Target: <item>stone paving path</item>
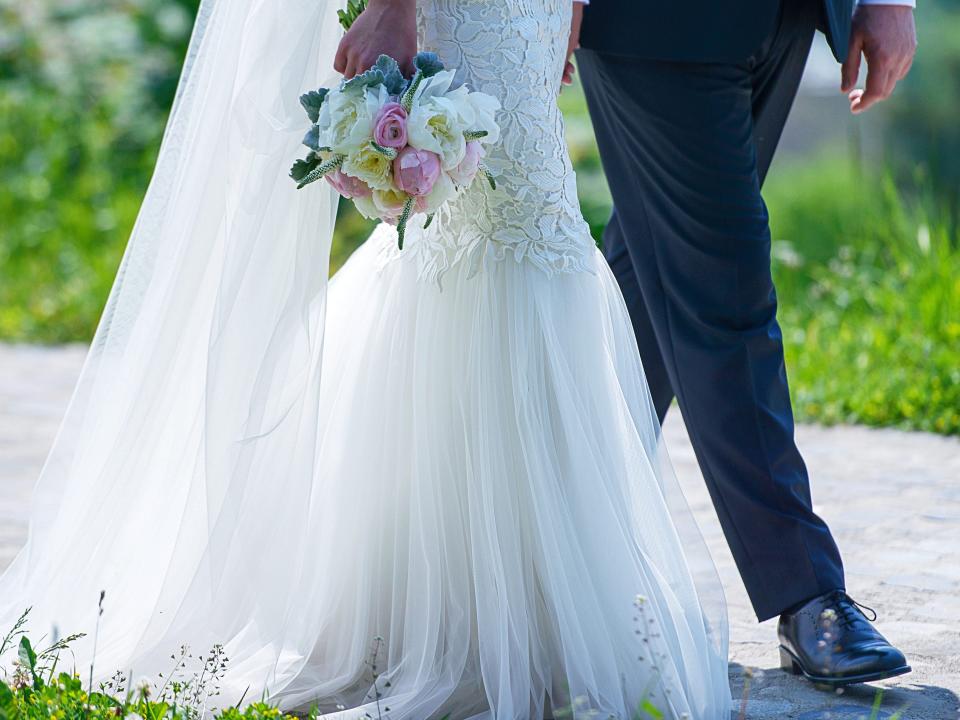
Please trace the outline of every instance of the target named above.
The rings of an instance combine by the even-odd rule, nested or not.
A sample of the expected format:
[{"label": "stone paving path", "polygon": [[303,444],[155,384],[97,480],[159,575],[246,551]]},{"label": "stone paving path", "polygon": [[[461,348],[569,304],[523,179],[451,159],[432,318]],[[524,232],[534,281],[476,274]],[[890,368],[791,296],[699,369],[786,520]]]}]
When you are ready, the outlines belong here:
[{"label": "stone paving path", "polygon": [[[903,720],[958,720],[960,685],[960,441],[928,435],[848,427],[830,429],[808,426],[799,428],[799,442],[811,469],[816,510],[831,524],[846,560],[849,592],[862,602],[878,609],[880,629],[907,653],[915,671],[911,675],[870,686],[859,686],[839,695],[814,688],[777,670],[774,622],[756,623],[708,498],[679,414],[673,411],[667,425],[668,445],[681,481],[713,553],[727,591],[731,626],[731,683],[735,698],[746,697],[745,720],[847,720],[872,718],[869,709],[878,689],[885,690],[879,720],[903,708]],[[24,516],[31,489],[66,404],[86,349],[76,346],[50,349],[0,345],[0,568],[5,567],[25,538]]]}]

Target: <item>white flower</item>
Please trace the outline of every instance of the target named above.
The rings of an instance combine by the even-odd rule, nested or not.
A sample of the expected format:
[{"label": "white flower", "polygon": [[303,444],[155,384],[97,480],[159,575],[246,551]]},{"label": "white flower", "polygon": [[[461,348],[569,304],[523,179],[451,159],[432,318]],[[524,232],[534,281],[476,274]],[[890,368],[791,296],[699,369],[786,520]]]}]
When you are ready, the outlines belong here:
[{"label": "white flower", "polygon": [[374,205],[377,209],[379,218],[386,220],[398,220],[409,197],[406,193],[394,188],[384,190],[375,190],[372,195]]},{"label": "white flower", "polygon": [[447,173],[455,185],[459,187],[467,187],[472,183],[476,176],[479,169],[480,163],[485,155],[485,151],[479,141],[472,141],[467,143],[466,150],[464,158],[458,166],[450,169]]},{"label": "white flower", "polygon": [[319,145],[331,148],[334,153],[349,154],[368,144],[372,138],[373,122],[378,110],[389,98],[386,89],[381,86],[374,89],[367,88],[363,93],[352,93],[346,94],[339,90],[331,90],[321,108],[317,123],[319,127]]},{"label": "white flower", "polygon": [[461,161],[465,153],[466,142],[463,136],[465,128],[455,113],[451,112],[449,107],[443,107],[438,101],[434,100],[428,103],[415,107],[408,118],[408,132],[409,144],[418,149],[432,151],[441,158],[442,167],[447,170],[457,166]]},{"label": "white flower", "polygon": [[356,197],[352,200],[358,212],[364,217],[371,220],[375,220],[380,219],[380,213],[373,201],[372,196],[368,196],[366,197]]},{"label": "white flower", "polygon": [[456,195],[456,188],[453,182],[445,172],[440,174],[431,191],[428,195],[418,198],[415,207],[415,212],[429,214],[434,212]]},{"label": "white flower", "polygon": [[392,162],[389,158],[377,151],[368,143],[351,153],[344,162],[341,168],[342,172],[361,180],[374,189],[386,190],[393,187],[392,178]]},{"label": "white flower", "polygon": [[475,119],[475,111],[468,99],[468,93],[465,87],[449,90],[454,74],[450,71],[442,71],[422,82],[415,95],[413,105],[407,121],[409,144],[418,149],[431,151],[440,156],[443,169],[448,170],[457,166],[463,160],[466,144],[463,134]]},{"label": "white flower", "polygon": [[487,135],[480,139],[480,142],[485,144],[498,142],[500,135],[500,128],[496,121],[496,113],[502,108],[499,102],[495,97],[479,92],[471,92],[467,97],[467,101],[470,105],[474,113],[473,123],[469,130],[487,131]]},{"label": "white flower", "polygon": [[414,106],[422,102],[435,97],[441,97],[447,94],[455,78],[455,73],[451,70],[443,70],[430,77],[423,80],[418,87],[415,94],[414,102]]},{"label": "white flower", "polygon": [[134,712],[130,712],[125,716],[124,720],[145,720],[142,716]]}]

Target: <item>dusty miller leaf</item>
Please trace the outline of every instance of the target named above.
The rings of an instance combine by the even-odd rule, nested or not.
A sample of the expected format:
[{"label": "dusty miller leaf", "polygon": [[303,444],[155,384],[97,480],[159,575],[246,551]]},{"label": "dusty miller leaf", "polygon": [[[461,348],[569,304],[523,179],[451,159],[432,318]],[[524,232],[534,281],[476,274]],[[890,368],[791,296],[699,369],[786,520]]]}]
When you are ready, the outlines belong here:
[{"label": "dusty miller leaf", "polygon": [[431,77],[444,69],[444,65],[436,53],[424,51],[419,53],[414,57],[413,62],[414,67],[419,70],[424,77]]},{"label": "dusty miller leaf", "polygon": [[316,151],[320,151],[319,138],[319,126],[313,125],[306,133],[303,139],[303,144],[312,150]]},{"label": "dusty miller leaf", "polygon": [[289,174],[291,178],[299,183],[317,167],[321,164],[321,160],[317,157],[312,155],[309,158],[297,160],[292,166]]},{"label": "dusty miller leaf", "polygon": [[316,123],[318,119],[320,109],[329,91],[325,88],[320,88],[319,90],[311,91],[300,96],[300,102],[312,122]]},{"label": "dusty miller leaf", "polygon": [[405,89],[406,83],[397,61],[389,56],[380,54],[374,67],[383,74],[383,83],[390,95],[400,95]]}]

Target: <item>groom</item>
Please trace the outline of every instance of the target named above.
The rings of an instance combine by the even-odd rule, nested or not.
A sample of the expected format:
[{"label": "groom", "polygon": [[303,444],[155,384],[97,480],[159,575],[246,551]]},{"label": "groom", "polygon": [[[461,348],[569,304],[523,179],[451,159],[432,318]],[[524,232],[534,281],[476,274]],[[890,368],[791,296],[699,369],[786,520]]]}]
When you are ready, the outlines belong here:
[{"label": "groom", "polygon": [[[854,11],[853,0],[593,0],[589,7],[575,5],[570,49],[582,45],[576,56],[615,206],[604,236],[605,251],[628,304],[654,402],[661,420],[676,397],[728,542],[760,621],[779,615],[780,656],[784,668],[818,682],[839,686],[903,674],[910,670],[902,653],[885,641],[845,592],[841,558],[827,525],[812,511],[807,470],[797,448],[770,265],[770,229],[760,190],[798,86],[816,27],[824,31],[842,68],[841,85],[855,114],[887,97],[909,68],[916,44],[911,0],[862,0]],[[863,55],[868,66],[865,90],[854,89]]]}]

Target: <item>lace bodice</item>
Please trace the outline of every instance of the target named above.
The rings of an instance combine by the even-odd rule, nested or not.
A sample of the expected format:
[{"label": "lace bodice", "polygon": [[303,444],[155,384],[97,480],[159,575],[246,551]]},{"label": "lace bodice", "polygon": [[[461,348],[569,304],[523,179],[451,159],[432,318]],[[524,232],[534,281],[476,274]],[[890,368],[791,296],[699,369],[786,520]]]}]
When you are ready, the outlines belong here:
[{"label": "lace bodice", "polygon": [[479,180],[441,210],[427,231],[412,223],[407,247],[417,256],[424,275],[436,279],[457,262],[468,262],[478,267],[486,260],[513,260],[532,263],[547,272],[582,271],[595,248],[587,225],[580,214],[574,175],[565,145],[563,120],[557,102],[570,22],[571,0],[418,0],[418,14],[421,48],[437,52],[448,68],[457,68],[458,80],[499,99],[503,107],[497,118],[503,132],[500,142],[489,146],[485,162],[497,179],[496,191]]}]

